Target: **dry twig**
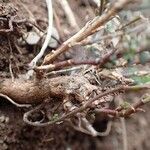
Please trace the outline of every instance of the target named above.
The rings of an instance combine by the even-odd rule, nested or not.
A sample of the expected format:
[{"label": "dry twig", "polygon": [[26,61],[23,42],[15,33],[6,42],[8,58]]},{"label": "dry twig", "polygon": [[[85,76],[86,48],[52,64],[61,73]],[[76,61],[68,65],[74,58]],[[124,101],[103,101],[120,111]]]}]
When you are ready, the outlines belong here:
[{"label": "dry twig", "polygon": [[[63,115],[59,118],[55,120],[50,121],[45,123],[40,123],[40,124],[35,122],[31,122],[28,118],[33,112],[34,114],[34,110],[30,110],[30,111],[25,113],[23,119],[25,122],[31,125],[36,126],[45,126],[54,124],[60,122],[64,121],[64,120],[69,118],[72,117],[78,113],[82,112],[88,108],[90,108],[91,107],[93,102],[101,98],[110,94],[111,94],[122,91],[135,91],[143,89],[150,89],[150,85],[149,84],[147,85],[131,86],[123,86],[112,89],[109,90],[100,94],[84,103],[84,105],[83,105],[79,108],[72,111],[65,115]],[[128,116],[134,112],[134,110],[133,109],[129,109],[124,113],[122,113],[118,116],[118,113],[116,114],[117,111],[101,109],[100,111],[104,113],[113,115],[113,116],[124,117]],[[150,99],[147,98],[147,99],[141,101],[134,105],[134,107],[135,109],[139,107],[144,104],[148,103],[150,100]]]},{"label": "dry twig", "polygon": [[78,60],[78,61],[72,59],[70,60],[60,62],[53,64],[46,65],[40,66],[35,68],[35,70],[47,70],[51,71],[56,70],[61,68],[70,66],[83,65],[98,65],[99,67],[100,68],[109,61],[110,57],[116,52],[116,49],[113,49],[112,51],[107,54],[103,56],[103,58],[96,59],[92,60],[82,60],[84,61],[80,60],[82,61]]},{"label": "dry twig", "polygon": [[74,15],[70,7],[68,2],[66,1],[68,0],[59,0],[59,2],[64,10],[67,18],[69,22],[69,23],[71,26],[73,28],[77,31],[80,29],[78,25]]},{"label": "dry twig", "polygon": [[44,59],[43,65],[49,64],[50,63],[55,60],[55,58],[66,51],[72,46],[73,46],[75,42],[76,43],[81,41],[88,37],[88,36],[92,34],[93,30],[94,31],[101,26],[111,19],[111,17],[115,16],[121,9],[125,7],[125,5],[129,3],[132,0],[120,0],[118,1],[105,13],[101,16],[98,16],[91,21],[89,22],[77,33],[65,42],[54,52],[52,53],[54,54],[48,54]]}]

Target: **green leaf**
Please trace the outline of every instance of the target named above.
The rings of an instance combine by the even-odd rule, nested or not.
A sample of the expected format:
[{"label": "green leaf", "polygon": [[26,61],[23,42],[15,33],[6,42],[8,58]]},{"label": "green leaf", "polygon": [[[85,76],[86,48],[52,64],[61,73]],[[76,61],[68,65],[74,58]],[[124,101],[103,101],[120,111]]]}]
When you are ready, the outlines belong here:
[{"label": "green leaf", "polygon": [[145,75],[147,76],[136,76],[130,77],[134,80],[135,84],[139,85],[140,84],[149,83],[150,81],[150,75]]},{"label": "green leaf", "polygon": [[143,64],[144,64],[148,61],[150,60],[150,52],[146,51],[145,51],[141,53],[139,57],[140,58],[140,62]]},{"label": "green leaf", "polygon": [[131,107],[131,104],[125,101],[120,105],[123,109],[127,110],[125,109],[127,109]]},{"label": "green leaf", "polygon": [[124,59],[128,61],[129,63],[133,63],[132,62],[134,58],[136,53],[136,49],[138,48],[139,44],[139,43],[136,37],[126,37],[128,45],[128,50],[124,55]]}]

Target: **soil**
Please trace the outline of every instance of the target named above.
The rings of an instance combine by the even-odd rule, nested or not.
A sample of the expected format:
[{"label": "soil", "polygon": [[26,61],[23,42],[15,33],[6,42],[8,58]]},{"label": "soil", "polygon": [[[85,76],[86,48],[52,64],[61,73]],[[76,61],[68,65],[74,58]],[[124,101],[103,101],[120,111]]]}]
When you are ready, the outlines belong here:
[{"label": "soil", "polygon": [[[28,109],[19,108],[13,105],[6,100],[0,97],[0,150],[44,150],[54,149],[80,150],[88,150],[92,149],[99,150],[97,149],[110,150],[123,150],[122,131],[121,120],[119,119],[113,120],[111,131],[108,136],[104,137],[93,137],[77,131],[72,128],[68,123],[59,124],[54,126],[40,127],[34,127],[26,124],[23,120],[23,115]],[[31,27],[23,22],[18,24],[15,23],[13,24],[14,28],[12,32],[4,33],[0,33],[0,78],[11,78],[12,76],[11,69],[15,78],[27,71],[27,65],[37,53],[40,46],[40,44],[35,46],[25,45],[18,45],[18,39],[22,36],[23,32],[29,31]],[[150,110],[148,106],[143,107],[147,112],[132,116],[125,120],[126,124],[127,132],[128,150],[150,150],[150,145],[149,141],[150,139],[150,132],[149,128],[150,120]],[[46,6],[45,1],[34,0],[26,1],[15,0],[12,2],[10,2],[11,6],[11,10],[14,9],[14,11],[12,12],[6,8],[11,15],[17,15],[17,20],[26,19],[32,17],[30,13],[25,8],[22,4],[23,3],[27,8],[33,14],[35,19],[37,20],[37,24],[43,29],[45,29],[47,25],[47,17]],[[83,1],[75,0],[70,0],[69,2],[73,11],[75,12],[75,16],[81,28],[90,18],[94,17],[94,9],[88,4]],[[62,31],[62,40],[66,39],[73,34],[72,29],[67,22],[64,13],[61,8],[60,4],[58,2],[54,2],[55,10],[60,20]],[[105,131],[108,120],[100,120],[100,121],[97,127],[101,132]],[[0,28],[8,29],[9,27],[7,23],[2,24],[0,19]],[[135,95],[128,95],[131,101],[134,101]],[[8,3],[2,2],[0,2],[0,7],[2,3],[7,7]],[[51,50],[50,47],[47,52]],[[1,13],[1,9],[6,9],[4,8],[0,8]]]}]

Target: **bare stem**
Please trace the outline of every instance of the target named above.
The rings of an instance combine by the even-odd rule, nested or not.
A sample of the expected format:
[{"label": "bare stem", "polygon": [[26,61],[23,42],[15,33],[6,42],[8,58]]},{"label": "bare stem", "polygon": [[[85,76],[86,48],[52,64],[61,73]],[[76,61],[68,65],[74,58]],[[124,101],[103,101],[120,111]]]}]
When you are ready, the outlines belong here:
[{"label": "bare stem", "polygon": [[109,21],[112,16],[114,16],[124,8],[131,0],[118,0],[108,11],[101,16],[99,16],[95,17],[92,21],[89,22],[77,33],[65,42],[52,54],[48,54],[44,59],[43,65],[49,64],[50,63],[56,59],[56,57],[57,57],[61,54],[68,50],[70,47],[74,45],[74,43],[80,42],[86,38],[90,35],[92,34],[92,32],[104,24],[108,21]]},{"label": "bare stem", "polygon": [[116,51],[116,49],[113,49],[112,51],[105,55],[104,56],[103,58],[100,58],[92,60],[82,60],[84,61],[80,60],[82,61],[78,60],[78,61],[72,59],[70,60],[60,62],[53,64],[46,65],[40,66],[35,68],[35,70],[47,70],[51,71],[66,67],[70,66],[85,65],[98,65],[99,67],[99,68],[103,66],[109,61],[111,55],[112,56]]}]

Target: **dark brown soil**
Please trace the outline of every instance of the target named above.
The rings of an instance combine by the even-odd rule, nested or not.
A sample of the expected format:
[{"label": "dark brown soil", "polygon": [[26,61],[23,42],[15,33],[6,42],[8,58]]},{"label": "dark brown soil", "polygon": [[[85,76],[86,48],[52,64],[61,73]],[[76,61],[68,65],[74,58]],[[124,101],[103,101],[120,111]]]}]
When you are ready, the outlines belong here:
[{"label": "dark brown soil", "polygon": [[[36,127],[30,126],[23,122],[23,113],[27,111],[26,109],[19,108],[11,104],[4,99],[0,97],[0,150],[42,150],[56,149],[69,150],[89,150],[93,149],[98,150],[100,149],[105,150],[123,150],[122,132],[122,128],[120,119],[114,120],[112,124],[112,128],[110,134],[105,137],[92,137],[74,130],[68,123],[61,124],[53,126],[41,127]],[[26,31],[30,29],[30,27],[23,23],[16,25],[14,23],[14,30],[11,32],[6,34],[0,33],[0,78],[11,78],[10,69],[10,63],[12,68],[14,76],[17,77],[21,74],[27,71],[26,65],[30,62],[35,55],[40,44],[37,46],[31,46],[27,45],[23,46],[17,46],[17,39],[22,36],[22,31]],[[129,150],[150,150],[150,132],[149,128],[150,120],[150,111],[149,106],[145,106],[146,112],[135,115],[130,118],[126,119],[127,137],[128,144]],[[21,2],[32,12],[38,23],[41,28],[45,29],[46,25],[47,17],[46,6],[44,1],[31,0]],[[94,16],[94,10],[88,5],[78,0],[70,0],[69,2],[74,12],[80,27],[82,27],[90,18]],[[53,1],[58,16],[62,27],[62,32],[64,36],[62,39],[64,40],[72,34],[72,30],[67,23],[66,19],[62,10],[58,3]],[[20,19],[29,18],[29,13],[22,5],[19,0],[14,0],[11,6],[17,10],[17,18]],[[107,122],[107,120],[102,120],[99,123],[97,128],[102,131],[105,131]],[[132,102],[135,95],[129,96]],[[8,28],[7,23],[3,25],[4,28]],[[69,34],[63,33],[67,28]],[[88,18],[84,17],[89,13]]]}]

